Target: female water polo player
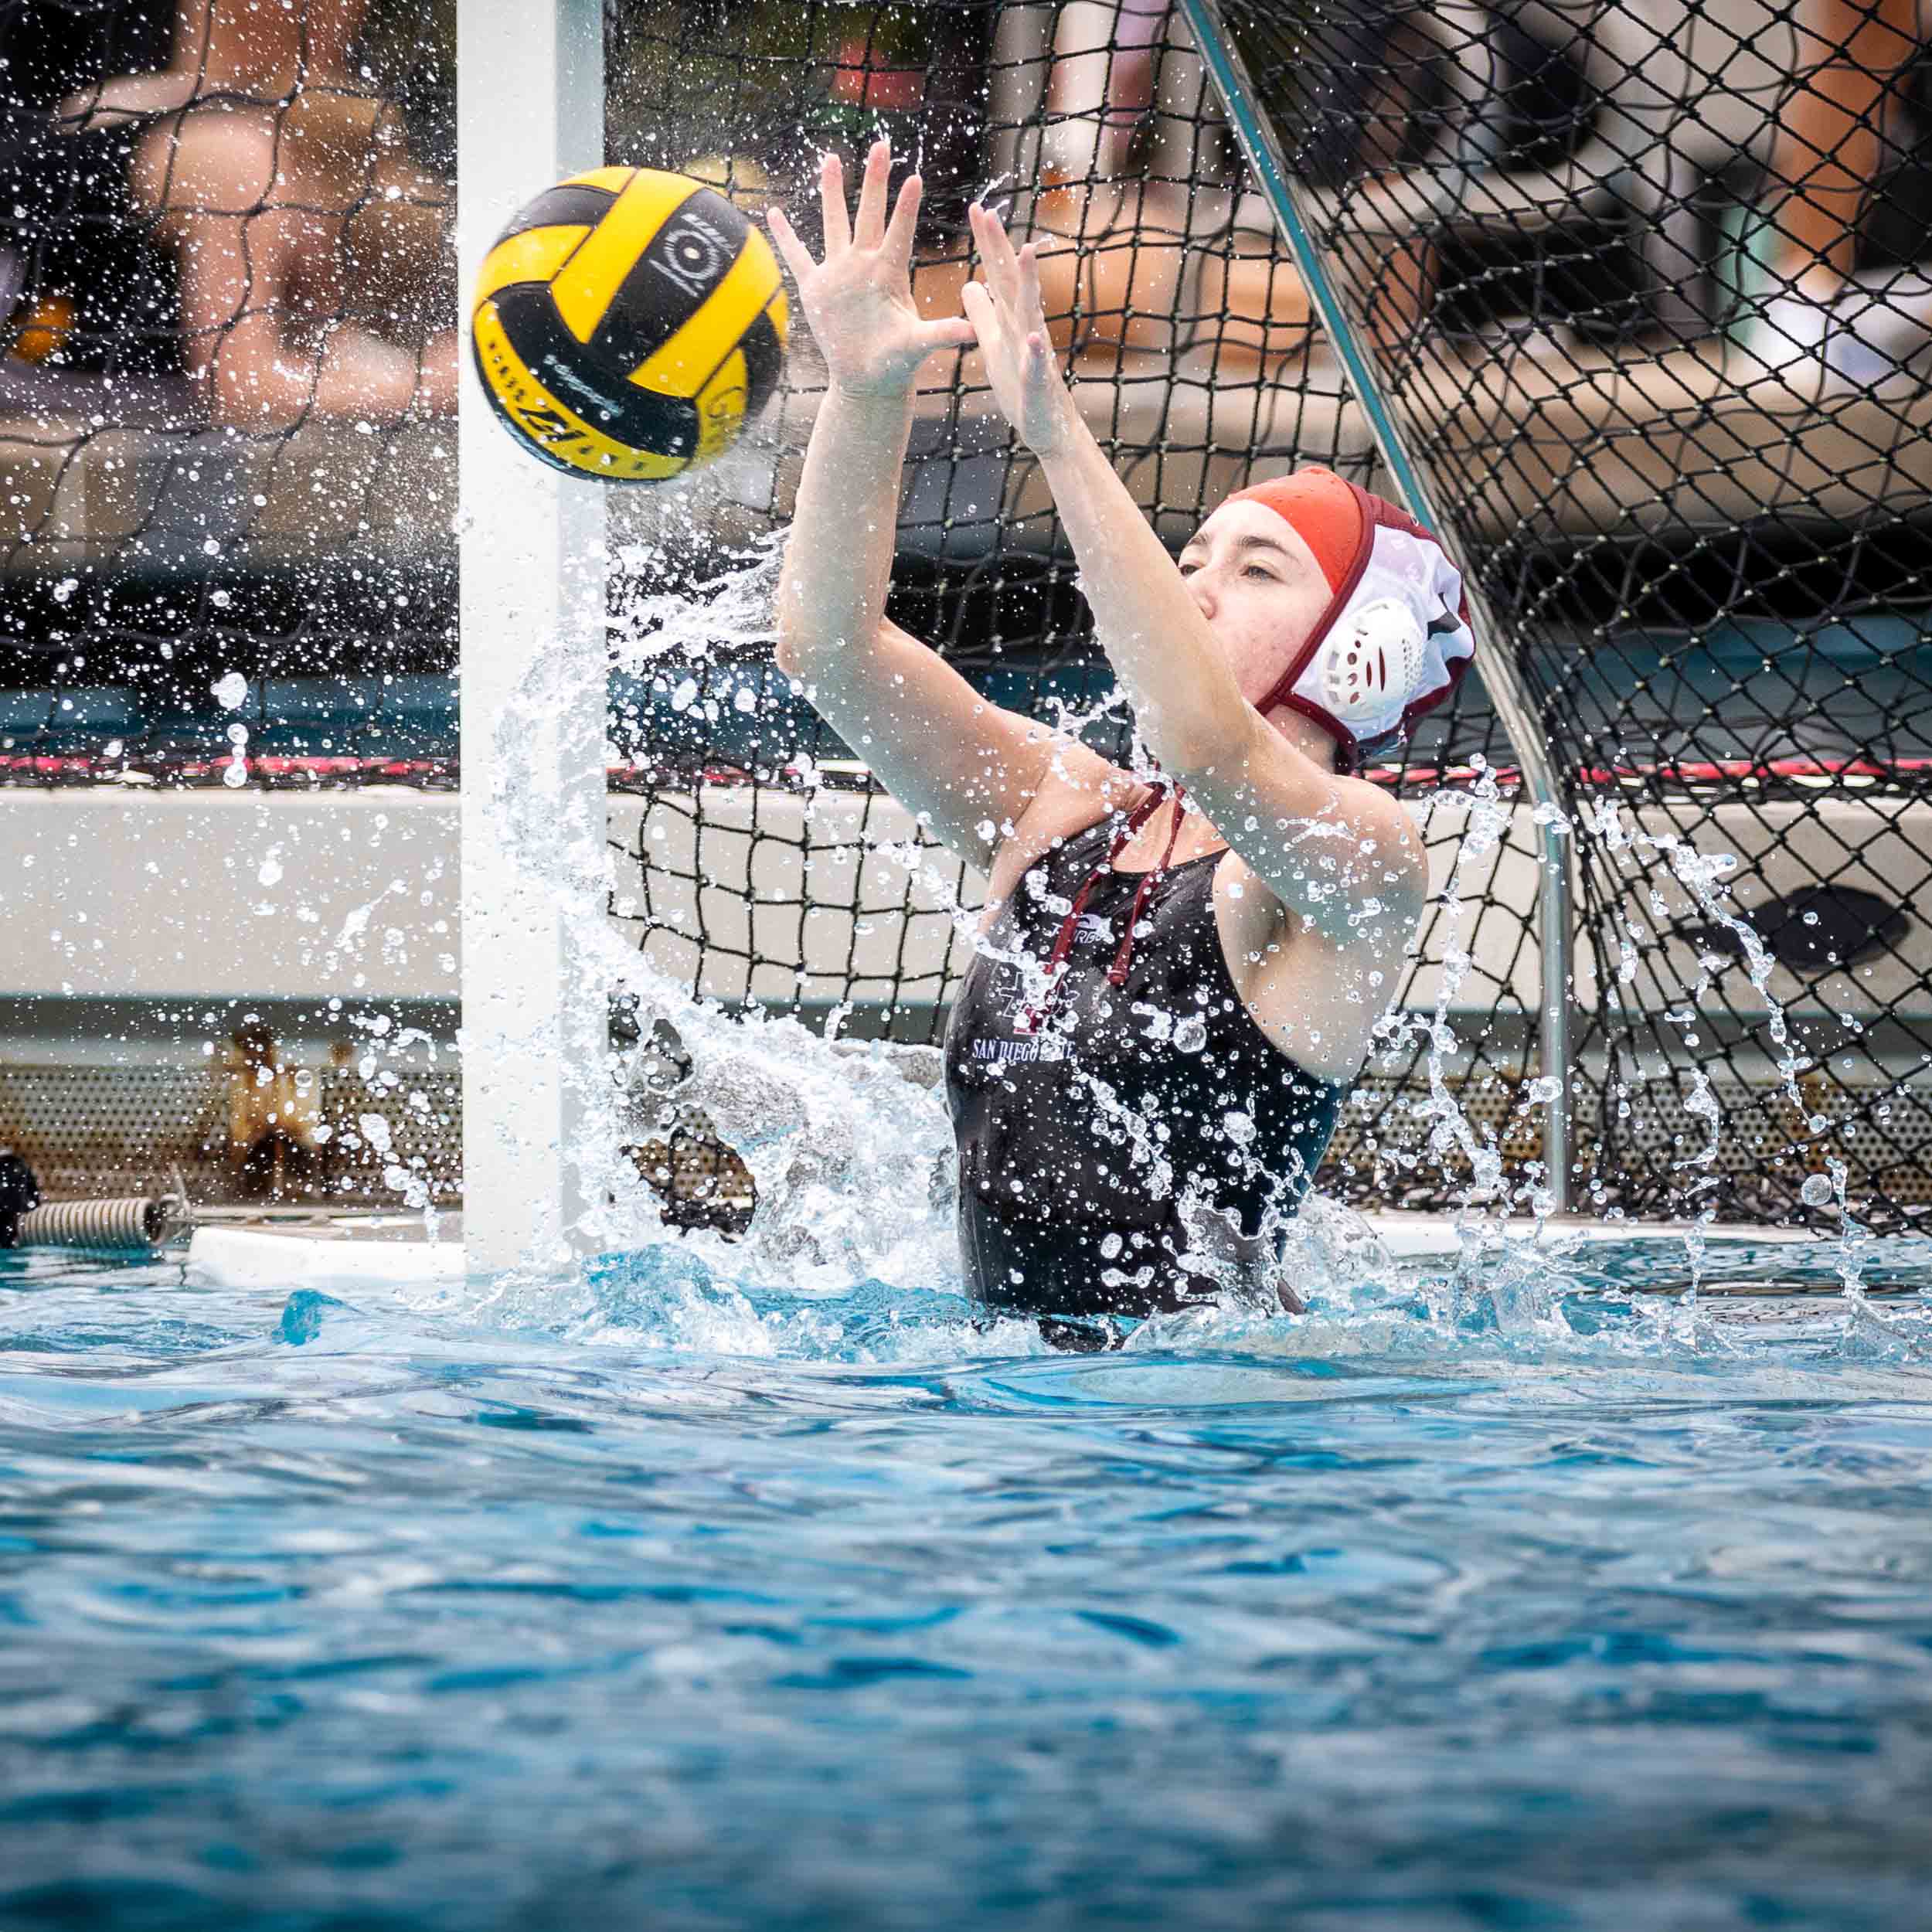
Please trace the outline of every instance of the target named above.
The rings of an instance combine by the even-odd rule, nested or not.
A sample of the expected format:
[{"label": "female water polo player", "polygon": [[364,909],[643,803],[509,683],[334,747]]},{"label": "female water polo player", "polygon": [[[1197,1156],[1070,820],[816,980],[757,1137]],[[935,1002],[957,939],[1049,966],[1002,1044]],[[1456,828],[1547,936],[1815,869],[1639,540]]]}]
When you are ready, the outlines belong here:
[{"label": "female water polo player", "polygon": [[[1427,892],[1425,856],[1405,811],[1389,793],[1349,774],[1450,689],[1474,648],[1458,576],[1437,543],[1400,512],[1325,471],[1308,470],[1231,497],[1172,559],[1080,417],[1048,343],[1035,260],[983,209],[972,216],[985,282],[967,288],[964,318],[921,320],[908,284],[918,182],[906,182],[888,219],[884,144],[869,155],[854,216],[835,158],[822,169],[825,260],[815,264],[781,213],[770,218],[832,377],[808,450],[779,596],[780,661],[831,723],[951,849],[990,874],[992,905],[950,1020],[946,1077],[961,1158],[959,1228],[968,1281],[985,1303],[1046,1315],[1147,1315],[1265,1282],[1396,981]],[[1151,775],[1122,770],[1068,736],[997,707],[883,615],[915,375],[930,354],[977,342],[993,394],[1049,481],[1104,648],[1132,708]]]}]

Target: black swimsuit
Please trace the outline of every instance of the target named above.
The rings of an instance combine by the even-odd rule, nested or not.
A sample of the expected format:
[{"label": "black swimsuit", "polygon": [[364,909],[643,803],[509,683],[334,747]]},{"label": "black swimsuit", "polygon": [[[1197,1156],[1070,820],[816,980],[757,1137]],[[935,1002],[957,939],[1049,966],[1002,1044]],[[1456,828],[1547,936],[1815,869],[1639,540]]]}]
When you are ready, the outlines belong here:
[{"label": "black swimsuit", "polygon": [[[1216,925],[1212,886],[1218,851],[1159,872],[1145,898],[1121,986],[1109,979],[1141,875],[1101,870],[1118,821],[1104,820],[1043,855],[999,912],[955,999],[947,1036],[945,1073],[961,1165],[957,1225],[971,1291],[989,1305],[1035,1313],[1142,1315],[1212,1298],[1224,1281],[1278,1253],[1281,1224],[1300,1202],[1332,1131],[1348,1085],[1313,1077],[1272,1045],[1250,1015],[1228,972]],[[1039,974],[1022,972],[1015,956],[1045,964],[1082,886],[1092,878],[1060,978],[1042,1011]],[[1217,1213],[1182,1219],[1183,1199]]]}]

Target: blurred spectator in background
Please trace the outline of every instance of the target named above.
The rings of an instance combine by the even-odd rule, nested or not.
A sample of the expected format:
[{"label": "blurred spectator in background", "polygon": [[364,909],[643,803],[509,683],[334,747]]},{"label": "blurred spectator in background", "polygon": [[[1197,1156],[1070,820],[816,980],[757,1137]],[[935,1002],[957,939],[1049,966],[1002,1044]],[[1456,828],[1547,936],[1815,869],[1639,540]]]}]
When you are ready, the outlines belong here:
[{"label": "blurred spectator in background", "polygon": [[1917,0],[1802,0],[1799,14],[1801,63],[1796,87],[1784,107],[1771,166],[1773,192],[1784,192],[1772,214],[1780,239],[1769,264],[1777,284],[1749,345],[1773,368],[1819,358],[1835,375],[1859,384],[1879,381],[1932,348],[1932,281],[1923,268],[1855,272],[1859,234],[1903,102],[1900,77],[1921,46]]},{"label": "blurred spectator in background", "polygon": [[70,97],[60,107],[61,126],[78,134],[123,128],[134,135],[130,186],[136,214],[152,222],[179,255],[185,366],[218,422],[247,428],[284,427],[315,413],[385,421],[455,410],[457,358],[450,230],[451,190],[410,160],[400,111],[352,54],[368,0],[177,0],[172,58],[162,72],[118,76]]},{"label": "blurred spectator in background", "polygon": [[280,1199],[298,1194],[316,1178],[320,1149],[327,1136],[321,1105],[321,1086],[312,1070],[284,1066],[277,1043],[266,1027],[253,1020],[233,1032],[227,1057],[227,1104],[226,1151],[233,1185],[242,1199]]},{"label": "blurred spectator in background", "polygon": [[[1301,278],[1277,243],[1272,216],[1251,192],[1227,215],[1202,188],[1219,178],[1233,191],[1242,178],[1216,97],[1169,0],[1071,0],[1060,15],[1045,95],[1047,121],[1033,238],[1042,246],[1042,292],[1057,342],[1079,337],[1088,345],[1173,349],[1189,338],[1212,342],[1218,365],[1304,354],[1313,339],[1312,307]],[[1355,91],[1325,101],[1330,118],[1319,141],[1301,140],[1295,161],[1322,180],[1397,165],[1415,112],[1414,76],[1427,63],[1389,58],[1409,27],[1383,0],[1345,0],[1308,29],[1335,71],[1348,74]],[[1376,340],[1393,349],[1415,335],[1433,288],[1437,259],[1424,236],[1392,248],[1360,298]]]},{"label": "blurred spectator in background", "polygon": [[1049,121],[1043,170],[1050,181],[1117,177],[1125,172],[1134,132],[1154,100],[1158,43],[1164,39],[1170,0],[1072,0],[1060,16],[1046,103]]}]

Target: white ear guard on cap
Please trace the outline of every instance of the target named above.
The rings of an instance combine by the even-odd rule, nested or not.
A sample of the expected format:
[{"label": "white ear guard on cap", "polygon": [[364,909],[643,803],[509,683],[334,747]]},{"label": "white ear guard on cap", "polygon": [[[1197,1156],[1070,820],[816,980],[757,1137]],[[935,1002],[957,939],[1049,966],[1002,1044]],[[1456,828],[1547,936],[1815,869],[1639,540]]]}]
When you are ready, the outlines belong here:
[{"label": "white ear guard on cap", "polygon": [[1427,628],[1406,600],[1384,597],[1359,607],[1352,612],[1352,621],[1330,631],[1308,668],[1315,701],[1338,722],[1355,730],[1375,725],[1392,707],[1404,708],[1420,689],[1427,643]]},{"label": "white ear guard on cap", "polygon": [[1353,753],[1400,733],[1420,713],[1446,696],[1474,653],[1475,640],[1464,617],[1461,577],[1438,543],[1424,533],[1380,520],[1371,526],[1364,554],[1341,607],[1261,708],[1285,697],[1332,726]]}]

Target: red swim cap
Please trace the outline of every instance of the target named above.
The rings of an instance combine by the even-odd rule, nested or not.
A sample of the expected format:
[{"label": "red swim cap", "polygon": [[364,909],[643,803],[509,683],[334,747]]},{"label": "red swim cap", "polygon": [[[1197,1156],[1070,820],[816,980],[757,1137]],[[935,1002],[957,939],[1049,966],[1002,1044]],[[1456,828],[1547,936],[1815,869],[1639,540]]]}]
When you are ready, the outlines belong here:
[{"label": "red swim cap", "polygon": [[[1474,651],[1460,577],[1437,542],[1400,510],[1324,468],[1311,468],[1239,492],[1228,501],[1253,501],[1275,512],[1301,535],[1322,570],[1332,595],[1322,617],[1257,709],[1265,716],[1284,704],[1312,719],[1337,738],[1339,769],[1358,770],[1369,750],[1403,736],[1413,719],[1447,696]],[[1090,888],[1155,810],[1171,802],[1174,815],[1163,855],[1138,885],[1109,979],[1125,985],[1141,908],[1170,863],[1183,811],[1179,792],[1163,780],[1128,818],[1065,913],[1049,961],[1045,998],[1022,1015],[1016,1031],[1036,1032],[1053,998]]]},{"label": "red swim cap", "polygon": [[1253,501],[1274,512],[1301,535],[1322,570],[1332,594],[1328,607],[1284,672],[1256,707],[1264,715],[1284,704],[1315,721],[1337,737],[1340,769],[1358,770],[1369,751],[1403,737],[1415,719],[1449,695],[1474,654],[1474,642],[1461,577],[1436,539],[1398,507],[1321,468],[1310,468],[1236,492],[1228,501]]},{"label": "red swim cap", "polygon": [[1332,471],[1312,467],[1241,490],[1227,500],[1257,502],[1289,522],[1304,539],[1325,573],[1332,592],[1339,590],[1354,563],[1363,537],[1364,519],[1356,491]]}]

